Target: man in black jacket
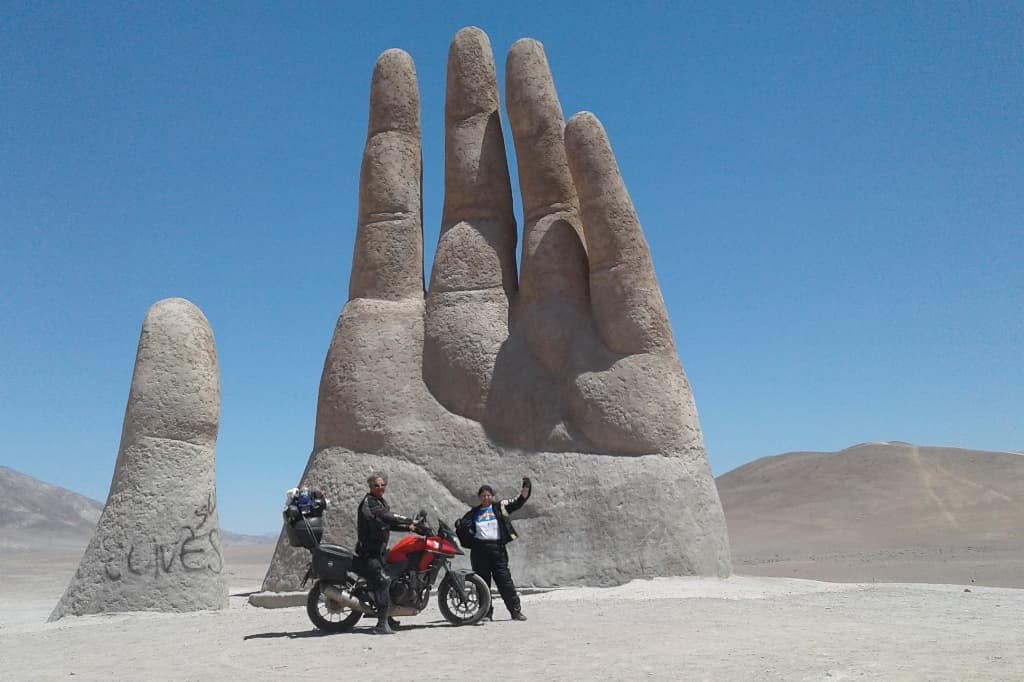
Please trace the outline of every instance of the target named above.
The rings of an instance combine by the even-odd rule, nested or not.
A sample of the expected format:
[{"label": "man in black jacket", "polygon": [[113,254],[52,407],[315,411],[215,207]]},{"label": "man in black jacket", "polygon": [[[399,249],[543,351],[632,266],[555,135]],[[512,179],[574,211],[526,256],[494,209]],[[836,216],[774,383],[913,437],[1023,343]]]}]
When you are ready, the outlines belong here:
[{"label": "man in black jacket", "polygon": [[[523,477],[521,493],[517,497],[498,501],[494,500],[494,492],[490,485],[482,485],[478,491],[479,505],[472,508],[460,519],[460,537],[468,540],[471,551],[471,563],[473,570],[491,586],[492,577],[513,620],[526,621],[526,616],[522,613],[520,600],[509,569],[506,545],[518,537],[509,515],[523,506],[532,493],[532,485],[529,477]],[[486,616],[493,620],[493,605]]]},{"label": "man in black jacket", "polygon": [[387,546],[391,530],[414,530],[414,520],[392,513],[383,496],[387,485],[387,478],[383,474],[375,473],[366,479],[370,489],[359,505],[357,513],[358,540],[356,550],[358,557],[357,571],[365,577],[373,590],[378,612],[378,623],[372,631],[376,634],[393,634],[399,622],[388,617],[390,578],[385,571]]}]

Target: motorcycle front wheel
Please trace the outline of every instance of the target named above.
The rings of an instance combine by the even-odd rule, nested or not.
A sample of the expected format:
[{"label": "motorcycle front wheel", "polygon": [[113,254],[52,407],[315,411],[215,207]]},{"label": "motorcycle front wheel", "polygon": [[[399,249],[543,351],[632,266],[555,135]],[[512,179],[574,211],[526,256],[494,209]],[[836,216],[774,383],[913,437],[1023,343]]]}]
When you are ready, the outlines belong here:
[{"label": "motorcycle front wheel", "polygon": [[322,591],[323,587],[321,581],[317,581],[310,590],[307,599],[307,614],[311,621],[318,629],[328,632],[345,632],[351,630],[361,618],[363,614],[333,601],[324,596]]},{"label": "motorcycle front wheel", "polygon": [[465,585],[467,598],[465,602],[461,600],[449,577],[442,582],[438,590],[438,604],[443,617],[454,625],[469,625],[476,624],[484,618],[491,605],[491,599],[490,590],[483,578],[475,574],[471,574],[466,577]]}]

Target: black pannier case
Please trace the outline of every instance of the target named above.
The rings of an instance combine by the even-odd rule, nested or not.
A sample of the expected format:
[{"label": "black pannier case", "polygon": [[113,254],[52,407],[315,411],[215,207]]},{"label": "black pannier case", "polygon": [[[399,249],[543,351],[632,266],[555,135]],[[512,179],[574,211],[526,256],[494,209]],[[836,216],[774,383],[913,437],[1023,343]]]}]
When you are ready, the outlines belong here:
[{"label": "black pannier case", "polygon": [[320,578],[340,580],[346,577],[347,572],[351,569],[355,554],[349,549],[336,545],[320,545],[313,553],[313,566],[315,574]]}]

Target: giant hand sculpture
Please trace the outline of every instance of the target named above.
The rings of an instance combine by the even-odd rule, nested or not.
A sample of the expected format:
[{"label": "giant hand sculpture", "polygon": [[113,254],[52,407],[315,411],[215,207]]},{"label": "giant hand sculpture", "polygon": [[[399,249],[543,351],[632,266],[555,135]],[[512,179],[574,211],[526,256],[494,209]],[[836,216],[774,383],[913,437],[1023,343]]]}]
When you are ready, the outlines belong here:
[{"label": "giant hand sculpture", "polygon": [[[492,51],[485,33],[469,27],[456,34],[450,49],[447,75],[445,193],[441,232],[428,291],[424,294],[419,96],[413,62],[407,53],[390,49],[378,59],[371,84],[369,125],[361,172],[358,224],[349,295],[329,349],[321,381],[313,451],[303,481],[324,488],[342,505],[331,512],[329,538],[353,544],[355,508],[366,474],[379,469],[390,473],[389,500],[400,512],[431,504],[449,521],[474,502],[477,486],[486,482],[512,493],[523,472],[533,475],[535,494],[519,514],[522,539],[513,555],[514,574],[524,584],[616,584],[638,576],[690,574],[725,575],[731,570],[724,518],[706,456],[691,391],[681,367],[646,241],[602,126],[591,113],[576,114],[566,126],[541,44],[525,38],[512,45],[506,67],[506,96],[518,164],[525,225],[520,277],[516,271],[516,228]],[[265,589],[283,589],[295,583],[300,563],[282,543],[265,581]]]}]

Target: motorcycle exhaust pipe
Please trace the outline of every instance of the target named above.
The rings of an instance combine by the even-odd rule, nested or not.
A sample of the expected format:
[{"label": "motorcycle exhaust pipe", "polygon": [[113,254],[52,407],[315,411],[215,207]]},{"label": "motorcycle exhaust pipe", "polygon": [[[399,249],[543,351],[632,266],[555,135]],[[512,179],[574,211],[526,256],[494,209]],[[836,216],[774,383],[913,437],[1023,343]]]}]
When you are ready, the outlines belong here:
[{"label": "motorcycle exhaust pipe", "polygon": [[323,594],[326,599],[339,604],[352,610],[374,615],[375,611],[367,605],[364,604],[348,592],[338,587],[329,585],[323,588]]},{"label": "motorcycle exhaust pipe", "polygon": [[[378,614],[371,606],[360,601],[350,593],[334,585],[328,585],[323,588],[323,594],[326,599],[339,605],[374,617]],[[411,607],[391,606],[388,611],[388,615],[393,616],[404,616],[417,615],[419,610]]]}]

